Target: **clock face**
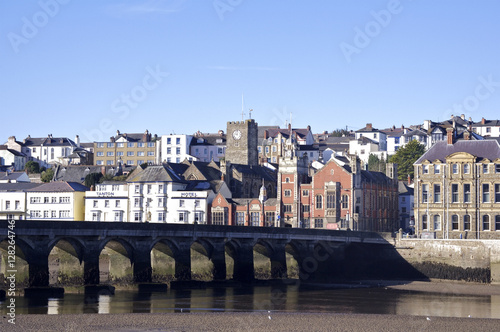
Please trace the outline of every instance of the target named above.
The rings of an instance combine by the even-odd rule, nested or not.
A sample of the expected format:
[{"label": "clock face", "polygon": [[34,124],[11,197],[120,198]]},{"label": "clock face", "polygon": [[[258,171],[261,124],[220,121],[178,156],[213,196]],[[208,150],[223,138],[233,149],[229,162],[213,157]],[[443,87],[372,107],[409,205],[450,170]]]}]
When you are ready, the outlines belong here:
[{"label": "clock face", "polygon": [[237,130],[233,131],[233,137],[235,140],[239,140],[241,138],[242,134],[240,130]]}]

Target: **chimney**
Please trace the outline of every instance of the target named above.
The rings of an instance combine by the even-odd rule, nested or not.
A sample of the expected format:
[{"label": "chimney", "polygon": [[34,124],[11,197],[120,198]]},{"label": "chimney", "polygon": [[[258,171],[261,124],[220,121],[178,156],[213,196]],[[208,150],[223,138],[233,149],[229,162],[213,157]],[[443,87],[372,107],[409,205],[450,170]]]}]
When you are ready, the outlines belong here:
[{"label": "chimney", "polygon": [[264,130],[264,139],[268,139],[268,131],[266,130]]},{"label": "chimney", "polygon": [[77,147],[80,147],[80,140],[79,135],[76,135],[75,138],[75,142]]},{"label": "chimney", "polygon": [[308,124],[307,129],[310,133],[311,129],[311,126],[309,125]]},{"label": "chimney", "polygon": [[446,129],[447,133],[447,143],[448,145],[452,145],[453,143],[453,136],[454,128],[449,127],[449,128]]},{"label": "chimney", "polygon": [[470,133],[469,131],[465,131],[464,134],[464,139],[466,140],[470,140]]},{"label": "chimney", "polygon": [[483,126],[486,122],[485,118],[483,117],[482,116],[481,124],[483,124]]},{"label": "chimney", "polygon": [[464,114],[460,114],[462,115],[460,116],[462,120],[465,120],[465,115]]},{"label": "chimney", "polygon": [[117,137],[118,136],[120,135],[120,131],[118,129],[116,132]]},{"label": "chimney", "polygon": [[372,123],[367,123],[366,125],[366,129],[371,130],[372,128]]},{"label": "chimney", "polygon": [[288,130],[291,130],[292,129],[291,124],[290,122],[288,125]]},{"label": "chimney", "polygon": [[411,178],[409,173],[407,177],[408,185],[411,185]]}]

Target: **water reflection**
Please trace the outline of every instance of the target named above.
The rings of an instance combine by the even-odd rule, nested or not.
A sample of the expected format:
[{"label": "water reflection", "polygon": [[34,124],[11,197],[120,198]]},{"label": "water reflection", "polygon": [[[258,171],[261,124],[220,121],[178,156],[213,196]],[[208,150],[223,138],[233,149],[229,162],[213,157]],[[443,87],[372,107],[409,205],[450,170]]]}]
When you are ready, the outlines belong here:
[{"label": "water reflection", "polygon": [[[127,313],[163,313],[180,312],[184,313],[206,311],[261,311],[358,313],[461,317],[492,318],[500,319],[500,295],[487,296],[451,295],[404,291],[381,288],[335,289],[315,289],[299,287],[295,285],[280,284],[271,286],[239,287],[221,287],[202,289],[170,289],[165,292],[116,291],[115,295],[99,294],[65,294],[63,298],[16,298],[16,310],[18,314]],[[0,305],[2,314],[6,314],[6,305]]]}]

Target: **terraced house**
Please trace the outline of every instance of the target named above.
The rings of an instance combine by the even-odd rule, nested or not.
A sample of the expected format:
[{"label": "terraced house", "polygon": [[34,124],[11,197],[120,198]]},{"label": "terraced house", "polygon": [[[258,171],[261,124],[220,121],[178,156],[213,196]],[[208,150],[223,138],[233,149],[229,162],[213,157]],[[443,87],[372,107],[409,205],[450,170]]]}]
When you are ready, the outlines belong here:
[{"label": "terraced house", "polygon": [[471,140],[467,134],[464,140],[455,141],[454,128],[447,128],[447,141],[437,142],[415,162],[415,231],[418,236],[426,238],[448,238],[452,239],[467,238],[480,239],[500,238],[500,146],[497,140]]}]

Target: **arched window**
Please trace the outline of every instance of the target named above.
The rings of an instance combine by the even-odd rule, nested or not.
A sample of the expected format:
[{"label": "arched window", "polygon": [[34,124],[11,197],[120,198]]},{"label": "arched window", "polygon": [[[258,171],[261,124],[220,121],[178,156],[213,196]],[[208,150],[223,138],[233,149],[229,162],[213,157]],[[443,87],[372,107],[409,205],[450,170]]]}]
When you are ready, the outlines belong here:
[{"label": "arched window", "polygon": [[423,215],[422,216],[422,229],[424,230],[428,230],[428,224],[427,215],[425,214]]},{"label": "arched window", "polygon": [[441,230],[441,216],[439,215],[434,215],[434,230]]},{"label": "arched window", "polygon": [[348,209],[349,207],[349,196],[347,195],[342,195],[342,209]]},{"label": "arched window", "polygon": [[321,195],[316,195],[316,209],[322,209],[323,207],[323,196]]},{"label": "arched window", "polygon": [[452,230],[459,230],[459,224],[458,219],[459,221],[458,215],[452,215]]}]

